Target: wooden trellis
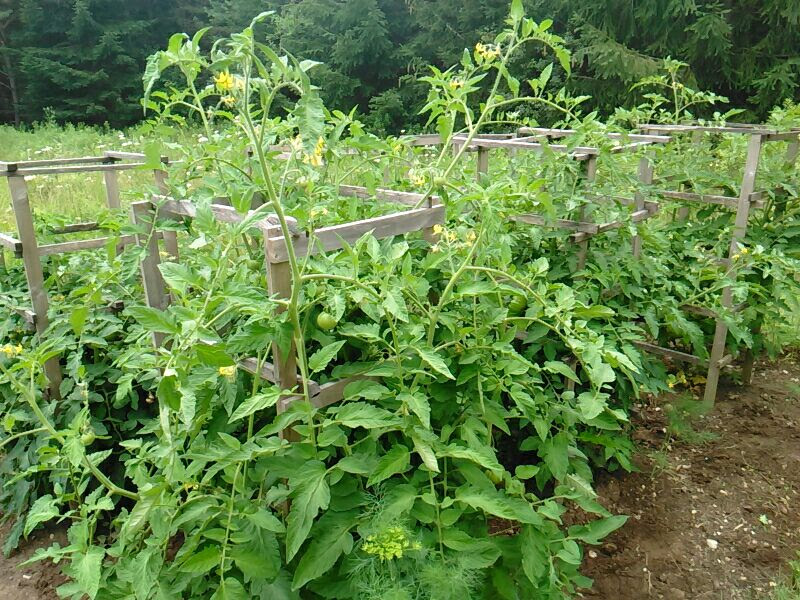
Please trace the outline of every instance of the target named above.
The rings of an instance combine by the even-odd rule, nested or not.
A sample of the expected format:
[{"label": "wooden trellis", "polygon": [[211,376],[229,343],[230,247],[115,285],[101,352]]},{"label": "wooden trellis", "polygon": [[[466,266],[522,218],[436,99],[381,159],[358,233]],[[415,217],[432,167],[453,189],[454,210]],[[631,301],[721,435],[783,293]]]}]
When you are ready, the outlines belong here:
[{"label": "wooden trellis", "polygon": [[[104,247],[113,239],[119,248],[135,242],[135,236],[107,237],[51,243],[40,245],[36,236],[26,177],[101,172],[104,177],[107,207],[113,210],[121,208],[118,175],[120,171],[139,169],[145,166],[143,154],[107,151],[103,156],[11,162],[0,162],[0,177],[7,178],[17,230],[16,235],[0,234],[0,268],[4,268],[3,250],[10,250],[14,256],[23,260],[31,301],[31,309],[15,309],[41,336],[48,327],[49,298],[44,283],[42,257]],[[58,398],[61,379],[60,365],[56,357],[46,362],[45,369],[51,396]],[[63,234],[94,231],[102,229],[96,221],[70,224],[56,229],[52,233]],[[165,189],[166,172],[155,169],[155,181],[159,189]],[[173,235],[166,233],[165,244],[168,249],[177,250]]]},{"label": "wooden trellis", "polygon": [[[761,153],[764,143],[781,141],[789,143],[784,161],[788,167],[795,164],[800,146],[800,130],[781,131],[758,125],[739,124],[723,126],[691,125],[669,125],[647,124],[639,128],[646,134],[661,133],[673,135],[691,134],[694,142],[704,134],[737,134],[749,136],[743,175],[738,196],[722,196],[683,191],[657,190],[653,194],[675,201],[717,205],[736,210],[735,223],[729,241],[728,258],[723,260],[729,278],[736,281],[737,273],[734,257],[739,251],[740,242],[745,238],[751,208],[763,208],[764,191],[756,191],[756,183]],[[709,357],[704,402],[713,403],[715,399],[721,370],[734,361],[734,354],[726,354],[728,327],[721,315],[702,307],[687,305],[682,308],[688,312],[714,318],[716,322],[713,342]],[[702,357],[647,343],[639,343],[640,348],[667,356],[673,359],[694,364],[705,364]],[[732,286],[726,286],[722,292],[720,302],[724,310],[735,313],[745,309],[747,302],[734,306]],[[742,378],[745,385],[751,381],[755,356],[748,350],[742,369]]]},{"label": "wooden trellis", "polygon": [[[340,249],[346,244],[352,244],[368,232],[380,239],[420,231],[428,241],[435,241],[433,226],[444,224],[445,208],[438,197],[414,193],[380,189],[372,193],[367,188],[352,186],[339,186],[339,195],[363,198],[373,197],[395,204],[414,207],[422,202],[422,207],[372,218],[319,228],[309,233],[299,231],[295,220],[287,218],[292,234],[291,240],[285,239],[275,215],[269,215],[252,224],[263,236],[268,287],[269,294],[285,300],[290,297],[292,284],[287,245],[292,244],[297,257],[301,258],[311,254]],[[158,266],[160,262],[157,236],[151,234],[156,217],[194,218],[197,208],[193,203],[156,195],[152,200],[132,204],[132,221],[142,229],[137,236],[137,243],[147,246],[146,256],[141,265],[141,270],[147,305],[160,310],[166,309],[170,301]],[[286,354],[274,343],[273,348],[274,363],[264,362],[259,377],[274,383],[284,390],[295,390],[303,383],[297,369],[295,349],[293,345]],[[322,384],[310,380],[307,389],[313,407],[322,408],[343,400],[344,388],[350,383],[363,377],[354,376]],[[213,203],[210,207],[215,218],[220,222],[239,223],[245,218],[232,207]],[[251,357],[239,361],[238,367],[256,375],[258,361]],[[281,399],[276,406],[279,414],[303,396],[293,395]],[[155,346],[162,345],[164,338],[163,334],[154,334]],[[281,434],[292,438],[293,432],[289,429]]]}]

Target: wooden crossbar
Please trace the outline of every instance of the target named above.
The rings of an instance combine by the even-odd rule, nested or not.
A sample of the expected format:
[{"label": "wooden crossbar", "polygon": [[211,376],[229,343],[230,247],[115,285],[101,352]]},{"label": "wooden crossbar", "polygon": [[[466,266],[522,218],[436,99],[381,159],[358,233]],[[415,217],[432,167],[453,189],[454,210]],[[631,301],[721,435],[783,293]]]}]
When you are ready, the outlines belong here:
[{"label": "wooden crossbar", "polygon": [[367,187],[355,186],[341,185],[339,188],[339,195],[348,197],[369,198],[375,197],[380,200],[411,206],[417,205],[420,201],[427,200],[426,205],[431,206],[441,204],[441,199],[437,196],[426,196],[423,194],[411,192],[399,191],[381,188],[376,189],[373,194]]},{"label": "wooden crossbar", "polygon": [[[623,140],[638,141],[656,143],[669,143],[673,139],[669,136],[665,136],[629,133],[605,132],[598,132],[598,135],[614,140]],[[523,135],[527,134],[533,137],[547,137],[556,138],[567,137],[578,132],[572,129],[540,128],[523,127],[518,130],[519,134]]]},{"label": "wooden crossbar", "polygon": [[12,251],[17,255],[21,255],[22,249],[22,242],[19,240],[11,236],[6,234],[0,233],[0,246],[7,248]]},{"label": "wooden crossbar", "polygon": [[[662,190],[656,190],[653,193],[666,198],[694,202],[699,202],[725,206],[731,208],[738,208],[740,198],[734,197],[696,193],[690,192],[682,192]],[[764,192],[752,192],[748,197],[751,205],[756,208],[763,206]]]},{"label": "wooden crossbar", "polygon": [[[105,164],[87,164],[47,167],[18,168],[19,163],[13,164],[6,163],[6,170],[0,170],[0,177],[17,176],[48,175],[119,171],[138,169],[145,166],[147,163],[120,163],[108,162]],[[62,160],[55,164],[63,164]]]},{"label": "wooden crossbar", "polygon": [[[437,205],[348,223],[321,228],[313,231],[311,235],[302,235],[293,241],[295,252],[299,258],[314,252],[339,250],[345,243],[352,244],[369,231],[378,239],[400,235],[432,227],[434,225],[443,223],[445,215],[445,206]],[[282,263],[288,260],[288,252],[283,235],[267,239],[267,260],[272,263]]]},{"label": "wooden crossbar", "polygon": [[[543,150],[548,149],[554,152],[567,153],[572,153],[577,160],[585,159],[591,156],[599,155],[600,151],[597,148],[580,146],[574,147],[563,145],[555,145],[535,143],[517,139],[490,139],[479,137],[475,137],[469,142],[470,146],[486,148],[520,149],[531,150]],[[452,140],[453,145],[463,145],[468,139],[463,136],[455,136]]]}]

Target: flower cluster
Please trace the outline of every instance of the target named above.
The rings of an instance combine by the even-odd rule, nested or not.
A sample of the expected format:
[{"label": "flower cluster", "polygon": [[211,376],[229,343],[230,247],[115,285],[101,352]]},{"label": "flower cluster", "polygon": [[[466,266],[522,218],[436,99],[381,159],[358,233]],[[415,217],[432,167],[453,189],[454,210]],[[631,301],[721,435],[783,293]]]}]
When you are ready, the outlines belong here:
[{"label": "flower cluster", "polygon": [[223,71],[225,72],[221,72],[215,77],[214,82],[218,90],[224,92],[233,90],[236,84],[234,76],[227,71]]},{"label": "flower cluster", "polygon": [[12,358],[20,354],[23,350],[22,346],[18,345],[14,346],[10,344],[6,344],[0,348],[0,353],[5,354],[8,358]]},{"label": "flower cluster", "polygon": [[321,166],[323,163],[323,155],[325,148],[324,138],[320,137],[317,142],[312,153],[304,153],[303,162],[312,166],[317,167]]},{"label": "flower cluster", "polygon": [[383,561],[391,560],[403,557],[405,551],[410,550],[419,550],[422,546],[417,542],[412,542],[408,537],[405,531],[400,527],[392,527],[376,535],[371,535],[367,537],[365,542],[362,547],[365,553],[377,556]]},{"label": "flower cluster", "polygon": [[232,365],[228,366],[219,367],[218,371],[220,376],[227,378],[229,380],[233,380],[235,376],[236,370],[236,365]]},{"label": "flower cluster", "polygon": [[488,60],[492,60],[500,57],[501,53],[499,46],[491,44],[485,44],[478,42],[475,47],[475,51],[478,56],[484,59]]},{"label": "flower cluster", "polygon": [[459,79],[452,79],[449,83],[450,88],[456,90],[454,89],[458,89],[462,88],[464,84],[463,80]]},{"label": "flower cluster", "polygon": [[426,181],[424,175],[412,170],[408,172],[408,178],[411,184],[415,186],[419,187],[424,185]]},{"label": "flower cluster", "polygon": [[741,247],[739,252],[733,255],[733,260],[737,260],[743,256],[748,254],[750,250],[746,247]]}]

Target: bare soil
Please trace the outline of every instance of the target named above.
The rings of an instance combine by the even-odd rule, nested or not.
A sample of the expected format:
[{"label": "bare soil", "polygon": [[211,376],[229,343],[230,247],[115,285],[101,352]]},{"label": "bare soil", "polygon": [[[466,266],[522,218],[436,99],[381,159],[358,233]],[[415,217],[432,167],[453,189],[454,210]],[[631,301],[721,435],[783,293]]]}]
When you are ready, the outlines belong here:
[{"label": "bare soil", "polygon": [[[65,582],[66,578],[60,574],[60,567],[49,560],[45,561],[40,561],[24,567],[18,565],[32,556],[37,549],[50,547],[54,542],[58,542],[62,547],[66,545],[66,528],[57,526],[50,528],[46,528],[33,532],[27,541],[23,540],[19,549],[8,558],[0,554],[0,600],[58,600],[56,588]],[[8,527],[3,527],[0,531],[0,535],[3,539],[7,533]]]},{"label": "bare soil", "polygon": [[[681,438],[668,435],[670,405],[678,406],[677,398],[660,398],[636,408],[633,416],[640,449],[638,473],[599,476],[598,487],[601,501],[615,513],[631,515],[628,523],[598,547],[588,549],[584,573],[595,579],[594,589],[583,593],[583,598],[609,600],[755,600],[766,596],[784,566],[800,547],[800,356],[787,356],[776,362],[759,363],[753,383],[750,387],[723,386],[714,410],[693,422],[694,431],[715,436],[711,441],[700,442],[691,435]],[[36,532],[11,558],[0,557],[0,600],[56,600],[55,588],[64,582],[57,566],[48,561],[21,568],[16,567],[37,549],[58,541],[65,544],[63,528]]]},{"label": "bare soil", "polygon": [[614,512],[631,516],[626,525],[589,553],[583,573],[595,579],[594,589],[583,596],[613,600],[654,599],[677,600],[751,600],[767,597],[786,564],[800,548],[800,375],[799,356],[787,356],[776,362],[758,364],[752,386],[722,388],[714,410],[694,422],[695,431],[712,433],[716,438],[705,443],[683,441],[667,436],[669,399],[662,398],[643,407],[636,415],[641,472],[615,477],[606,475],[599,484],[600,500]]}]

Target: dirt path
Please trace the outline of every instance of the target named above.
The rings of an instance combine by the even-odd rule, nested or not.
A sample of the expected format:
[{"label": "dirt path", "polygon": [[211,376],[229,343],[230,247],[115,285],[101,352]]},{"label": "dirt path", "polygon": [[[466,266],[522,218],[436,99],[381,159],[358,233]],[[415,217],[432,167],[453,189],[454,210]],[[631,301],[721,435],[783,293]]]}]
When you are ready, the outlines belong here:
[{"label": "dirt path", "polygon": [[[626,525],[588,555],[584,572],[597,581],[593,590],[584,594],[585,598],[608,600],[754,600],[767,591],[786,562],[800,547],[800,360],[796,355],[775,363],[759,365],[753,385],[748,388],[722,388],[716,410],[694,422],[695,438],[712,433],[716,438],[705,443],[669,442],[664,429],[670,424],[665,414],[676,400],[661,399],[639,409],[633,418],[639,425],[636,436],[642,448],[641,472],[618,477],[606,476],[599,481],[600,498],[612,511],[632,516]],[[16,566],[37,548],[51,544],[51,535],[63,538],[63,531],[36,533],[19,553],[7,559],[0,556],[0,600],[56,600],[55,588],[63,582],[56,565],[41,562],[21,569]]]},{"label": "dirt path", "polygon": [[670,404],[664,398],[642,409],[637,418],[642,429],[636,432],[642,446],[642,472],[617,478],[606,477],[599,487],[601,498],[612,511],[632,516],[627,524],[589,555],[584,573],[596,580],[595,589],[584,596],[612,600],[655,599],[678,600],[751,600],[766,596],[781,570],[800,548],[800,368],[797,356],[758,366],[752,387],[723,389],[714,412],[693,422],[696,431],[712,433],[717,438],[705,443],[666,442],[664,430],[669,421],[664,415]]}]

